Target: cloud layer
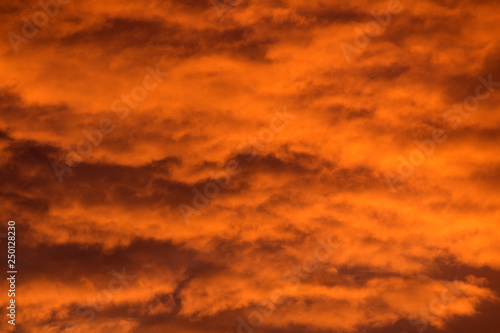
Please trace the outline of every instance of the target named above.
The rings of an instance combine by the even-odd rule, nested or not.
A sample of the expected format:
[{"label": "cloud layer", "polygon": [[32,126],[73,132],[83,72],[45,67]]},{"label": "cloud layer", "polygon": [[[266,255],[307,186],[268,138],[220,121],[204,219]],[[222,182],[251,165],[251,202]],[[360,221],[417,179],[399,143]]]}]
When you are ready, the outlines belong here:
[{"label": "cloud layer", "polygon": [[[126,2],[119,0],[57,3],[47,0],[51,13],[42,27],[29,26],[44,18],[38,1],[5,1],[0,26],[5,36],[0,43],[2,82],[0,86],[0,154],[2,221],[16,220],[19,278],[18,332],[25,332],[341,332],[497,332],[500,288],[499,125],[500,80],[498,22],[499,2],[485,0],[346,2],[330,1],[174,1]],[[10,329],[3,319],[1,329]]]}]

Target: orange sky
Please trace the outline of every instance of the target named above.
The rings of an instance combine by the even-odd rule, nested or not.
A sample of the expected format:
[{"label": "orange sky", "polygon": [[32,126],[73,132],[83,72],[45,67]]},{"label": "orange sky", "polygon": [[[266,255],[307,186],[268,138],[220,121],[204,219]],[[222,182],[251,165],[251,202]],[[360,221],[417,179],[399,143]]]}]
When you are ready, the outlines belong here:
[{"label": "orange sky", "polygon": [[[99,1],[51,0],[3,1],[0,23],[4,38],[0,38],[0,117],[1,233],[7,231],[7,221],[16,220],[18,282],[16,327],[18,332],[192,333],[205,332],[282,333],[286,332],[437,333],[498,332],[500,304],[500,146],[500,64],[500,2],[493,0],[353,1],[252,0],[216,1],[215,6],[208,0]],[[0,331],[10,331],[4,311],[9,299],[3,295]],[[6,239],[0,238],[2,251],[6,251]],[[1,294],[9,289],[4,279]]]}]

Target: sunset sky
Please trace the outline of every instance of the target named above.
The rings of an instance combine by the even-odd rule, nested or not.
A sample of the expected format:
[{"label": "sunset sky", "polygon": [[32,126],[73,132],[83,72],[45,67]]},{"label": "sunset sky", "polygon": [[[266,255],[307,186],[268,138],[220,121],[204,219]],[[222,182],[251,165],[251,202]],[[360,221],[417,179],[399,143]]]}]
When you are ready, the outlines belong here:
[{"label": "sunset sky", "polygon": [[0,24],[0,230],[2,265],[0,332],[11,332],[14,327],[7,323],[7,221],[16,221],[16,333],[69,333],[500,333],[500,0],[345,1],[329,0],[166,0],[137,1],[2,0]]}]

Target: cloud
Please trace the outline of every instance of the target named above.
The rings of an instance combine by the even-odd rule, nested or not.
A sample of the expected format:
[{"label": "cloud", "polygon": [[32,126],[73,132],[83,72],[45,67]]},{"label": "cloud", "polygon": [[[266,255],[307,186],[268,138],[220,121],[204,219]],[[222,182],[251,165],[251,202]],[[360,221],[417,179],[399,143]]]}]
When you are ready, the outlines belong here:
[{"label": "cloud", "polygon": [[[403,9],[347,63],[340,43],[354,44],[359,31],[389,7],[389,2],[277,1],[245,1],[226,12],[222,21],[208,1],[69,2],[15,53],[7,37],[0,42],[2,80],[0,99],[0,192],[2,221],[16,220],[19,277],[19,332],[59,332],[74,321],[82,332],[237,332],[240,318],[249,324],[263,317],[261,325],[249,326],[256,332],[414,332],[424,326],[427,333],[489,331],[497,326],[500,260],[498,217],[498,87],[455,127],[443,115],[455,105],[474,95],[481,77],[499,81],[497,25],[499,4],[495,1],[401,1]],[[448,136],[393,192],[386,181],[386,173],[397,174],[402,155],[407,160],[438,127]],[[112,107],[113,100],[126,98],[156,64],[169,75],[121,120]],[[192,205],[195,194],[219,179],[230,161],[236,161],[242,170],[186,224],[178,205]],[[31,21],[41,5],[16,1],[5,5],[0,26],[3,32],[22,34],[23,16]],[[97,128],[103,119],[110,119],[115,127],[77,166],[66,162],[69,151],[90,138],[85,134]],[[305,271],[319,244],[329,237],[341,245],[311,273]],[[295,117],[269,140],[258,138],[281,110],[286,110]],[[114,272],[123,270],[135,278],[107,301],[103,300]],[[71,168],[60,183],[51,164],[55,161]],[[287,300],[272,306],[273,291],[281,291]],[[445,281],[460,287],[456,296]]]}]

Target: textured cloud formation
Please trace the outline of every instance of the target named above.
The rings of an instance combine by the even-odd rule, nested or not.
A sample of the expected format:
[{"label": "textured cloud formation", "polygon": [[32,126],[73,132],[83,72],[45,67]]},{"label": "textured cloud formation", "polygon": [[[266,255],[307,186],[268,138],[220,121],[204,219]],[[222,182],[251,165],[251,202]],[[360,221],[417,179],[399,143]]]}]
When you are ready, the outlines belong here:
[{"label": "textured cloud formation", "polygon": [[[500,40],[497,30],[500,6],[496,0],[405,1],[204,1],[43,1],[51,15],[41,15],[42,5],[33,0],[2,3],[0,55],[0,152],[2,221],[16,220],[19,280],[17,332],[63,332],[367,332],[497,332],[500,283],[500,157],[498,145],[500,137]],[[0,323],[1,331],[11,329],[4,318]]]}]

